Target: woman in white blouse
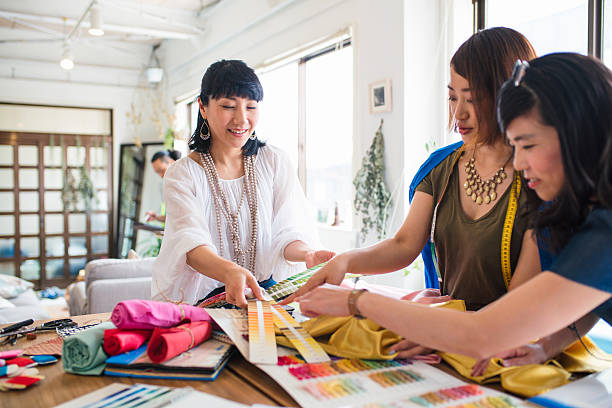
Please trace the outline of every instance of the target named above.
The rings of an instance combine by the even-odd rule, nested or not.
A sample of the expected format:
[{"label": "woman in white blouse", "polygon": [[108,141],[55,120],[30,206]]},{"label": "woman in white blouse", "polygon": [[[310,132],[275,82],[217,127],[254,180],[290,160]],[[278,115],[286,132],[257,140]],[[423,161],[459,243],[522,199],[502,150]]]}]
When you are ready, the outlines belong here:
[{"label": "woman in white blouse", "polygon": [[164,236],[160,252],[153,266],[152,299],[182,301],[192,304],[200,300],[225,291],[227,301],[241,307],[246,306],[245,290],[249,287],[257,298],[261,298],[261,290],[303,268],[314,266],[331,258],[335,253],[324,250],[313,250],[319,243],[315,227],[309,215],[308,206],[293,167],[283,152],[258,140],[255,131],[259,116],[258,102],[263,99],[263,89],[254,71],[243,62],[236,60],[223,60],[212,64],[202,78],[197,127],[189,143],[192,153],[169,166],[164,178],[164,197],[167,215]]}]

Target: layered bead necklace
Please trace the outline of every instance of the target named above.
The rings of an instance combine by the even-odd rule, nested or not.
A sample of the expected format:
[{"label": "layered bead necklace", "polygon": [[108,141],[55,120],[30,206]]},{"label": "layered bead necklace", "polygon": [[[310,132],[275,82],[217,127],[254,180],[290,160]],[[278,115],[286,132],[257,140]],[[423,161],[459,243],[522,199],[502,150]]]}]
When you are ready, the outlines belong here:
[{"label": "layered bead necklace", "polygon": [[466,191],[466,195],[479,205],[484,204],[488,204],[496,200],[497,196],[496,190],[497,186],[503,182],[507,177],[505,170],[506,165],[508,164],[513,155],[505,162],[503,166],[498,169],[491,177],[483,181],[475,168],[475,163],[474,152],[471,157],[465,164],[465,170],[467,174],[467,178],[463,186]]},{"label": "layered bead necklace", "polygon": [[[257,200],[257,181],[254,169],[255,155],[243,157],[244,174],[243,181],[243,189],[236,210],[232,212],[224,190],[221,187],[218,174],[212,156],[208,153],[200,154],[201,163],[205,171],[212,194],[213,198],[219,241],[219,254],[223,254],[223,244],[221,224],[221,213],[226,220],[230,230],[230,235],[233,248],[232,258],[235,263],[247,269],[254,274],[255,272],[255,263],[257,248],[257,235],[258,231],[257,222],[258,215]],[[244,202],[245,196],[246,198],[251,217],[251,239],[247,249],[243,249],[240,236],[239,223],[239,216],[240,210]]]}]

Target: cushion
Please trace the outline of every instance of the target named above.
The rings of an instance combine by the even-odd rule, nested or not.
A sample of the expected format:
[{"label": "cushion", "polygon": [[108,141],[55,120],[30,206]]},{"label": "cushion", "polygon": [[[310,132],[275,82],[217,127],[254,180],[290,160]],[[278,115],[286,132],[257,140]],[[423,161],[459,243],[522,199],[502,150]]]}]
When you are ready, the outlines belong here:
[{"label": "cushion", "polygon": [[23,293],[27,290],[33,288],[33,283],[24,280],[14,276],[0,274],[0,297],[7,299],[14,298]]}]

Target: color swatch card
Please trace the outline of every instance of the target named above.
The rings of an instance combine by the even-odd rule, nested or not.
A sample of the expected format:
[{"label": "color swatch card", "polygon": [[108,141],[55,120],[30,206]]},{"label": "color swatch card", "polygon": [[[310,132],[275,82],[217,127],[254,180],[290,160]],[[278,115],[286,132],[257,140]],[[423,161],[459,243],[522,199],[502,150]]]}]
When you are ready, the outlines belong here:
[{"label": "color swatch card", "polygon": [[245,359],[251,361],[249,356],[248,327],[247,312],[243,309],[226,309],[206,308],[206,310],[215,322],[231,340]]},{"label": "color swatch card", "polygon": [[266,364],[277,364],[277,350],[272,309],[270,302],[257,300],[249,300],[248,305],[248,323],[249,361],[253,363]]},{"label": "color swatch card", "polygon": [[309,363],[315,363],[329,361],[331,360],[327,354],[310,334],[285,310],[281,306],[276,304],[272,304],[272,311],[275,326],[280,329],[281,333],[290,340],[292,344],[301,355],[304,360]]},{"label": "color swatch card", "polygon": [[267,373],[303,407],[326,408],[339,407],[372,408],[434,407],[439,408],[462,407],[497,407],[501,408],[524,407],[522,401],[511,396],[476,385],[468,384],[436,368],[423,363],[404,360],[376,360],[336,359],[326,362],[312,364],[304,363],[301,357],[288,349],[279,347],[279,364],[275,366],[267,365],[257,365]]}]

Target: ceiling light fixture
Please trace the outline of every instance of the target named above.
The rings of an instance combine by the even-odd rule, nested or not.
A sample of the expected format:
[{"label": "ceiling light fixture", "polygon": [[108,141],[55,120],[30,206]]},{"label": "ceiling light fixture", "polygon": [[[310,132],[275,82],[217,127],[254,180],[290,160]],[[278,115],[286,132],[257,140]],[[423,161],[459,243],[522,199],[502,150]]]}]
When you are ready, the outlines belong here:
[{"label": "ceiling light fixture", "polygon": [[60,60],[60,65],[63,69],[68,70],[70,70],[74,68],[74,61],[73,56],[71,50],[70,44],[66,42],[64,45],[64,49],[61,61]]},{"label": "ceiling light fixture", "polygon": [[159,48],[160,44],[157,44],[152,47],[152,50],[147,68],[145,69],[145,73],[147,80],[150,84],[156,84],[162,81],[164,71],[156,54],[157,49]]},{"label": "ceiling light fixture", "polygon": [[96,0],[91,4],[90,11],[90,27],[88,33],[93,36],[100,36],[104,35],[104,31],[102,28],[102,17],[100,8]]}]

